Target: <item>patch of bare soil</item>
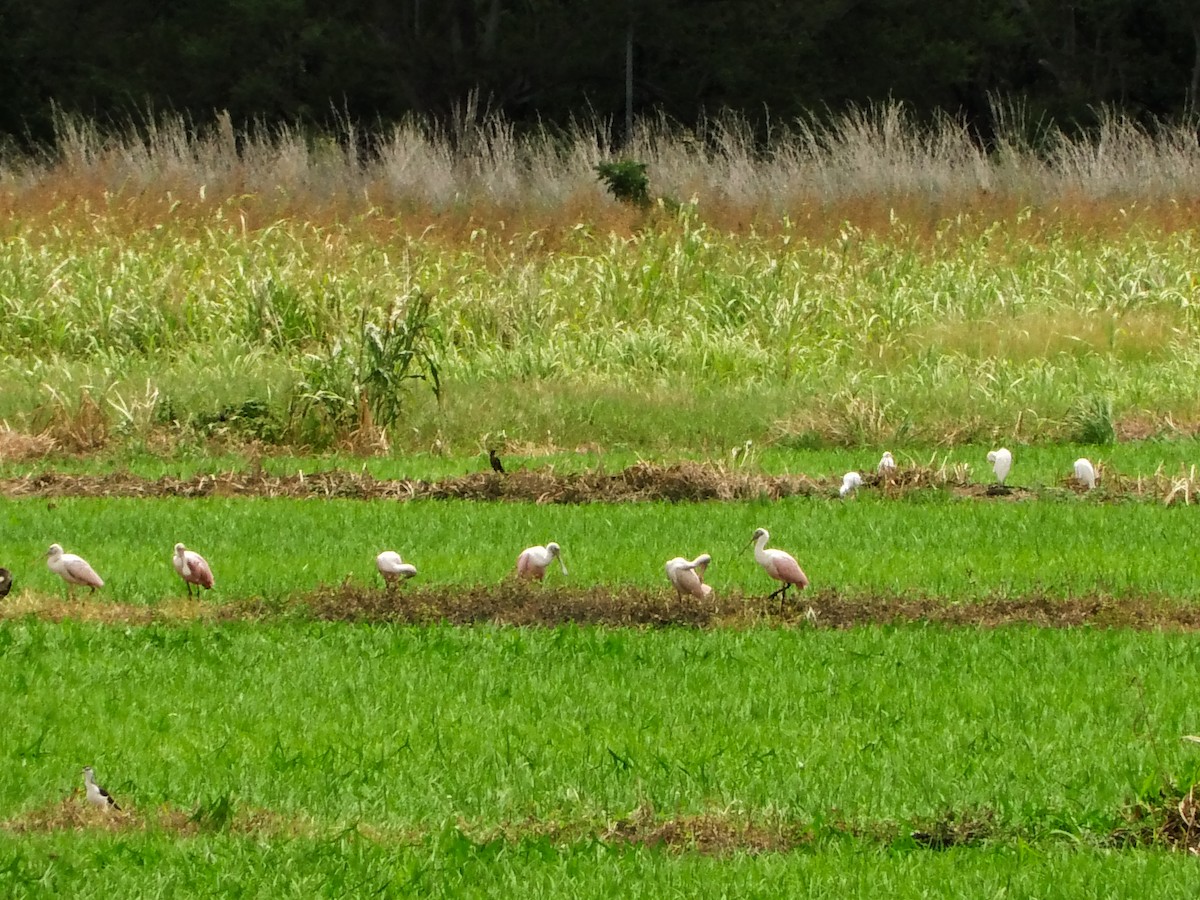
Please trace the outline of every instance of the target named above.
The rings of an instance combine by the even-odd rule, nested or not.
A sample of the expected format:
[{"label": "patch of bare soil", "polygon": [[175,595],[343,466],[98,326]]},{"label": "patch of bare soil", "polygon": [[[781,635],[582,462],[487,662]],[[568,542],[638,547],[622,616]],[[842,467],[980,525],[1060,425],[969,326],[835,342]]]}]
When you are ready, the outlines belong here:
[{"label": "patch of bare soil", "polygon": [[700,628],[735,627],[763,623],[837,629],[876,624],[923,623],[961,627],[993,627],[1016,625],[1062,628],[1088,626],[1110,628],[1200,630],[1200,606],[1153,598],[1096,597],[1061,599],[1039,596],[961,602],[890,597],[842,597],[835,591],[817,591],[790,599],[781,609],[778,602],[733,593],[703,603],[678,600],[673,592],[630,588],[544,586],[508,581],[498,585],[419,588],[394,591],[350,585],[324,588],[293,598],[291,604],[318,619],[335,621],[468,624],[491,623],[525,626],[553,626],[568,623],[650,627],[679,626]]},{"label": "patch of bare soil", "polygon": [[[84,475],[47,472],[19,477],[0,478],[0,496],[13,498],[106,497],[237,497],[393,500],[445,499],[573,504],[600,502],[775,500],[795,496],[839,497],[840,477],[816,478],[801,474],[769,475],[728,468],[720,464],[685,463],[670,465],[640,463],[616,473],[593,472],[560,474],[549,468],[504,473],[482,472],[430,481],[415,479],[377,479],[368,474],[337,470],[309,474],[271,475],[260,469],[151,479],[124,472]],[[864,474],[862,490],[897,499],[919,490],[945,489],[959,498],[993,502],[1019,502],[1084,491],[1072,478],[1040,490],[968,481],[964,466],[933,468],[912,466],[885,475]],[[1104,501],[1137,498],[1189,504],[1200,489],[1195,473],[1172,476],[1160,471],[1148,476],[1128,476],[1108,471],[1095,495]]]},{"label": "patch of bare soil", "polygon": [[1128,808],[1125,814],[1127,825],[1117,829],[1111,836],[1111,844],[1121,847],[1164,846],[1200,857],[1200,783],[1191,785],[1186,792],[1174,789],[1163,790],[1154,798],[1137,802]]},{"label": "patch of bare soil", "polygon": [[271,603],[256,597],[219,603],[175,599],[153,606],[111,603],[91,595],[70,601],[28,592],[0,603],[0,620],[29,616],[50,621],[76,620],[110,624],[141,625],[160,623],[255,621],[286,617],[357,623],[446,624],[469,626],[482,623],[535,627],[552,627],[567,624],[637,627],[738,628],[756,625],[840,629],[862,626],[914,623],[950,627],[990,628],[1019,625],[1053,628],[1089,627],[1146,630],[1200,631],[1200,605],[1161,598],[1091,596],[1063,599],[1037,595],[958,602],[941,599],[884,596],[847,598],[830,589],[792,596],[781,609],[779,602],[732,592],[706,601],[679,600],[673,591],[623,587],[544,586],[509,580],[496,585],[375,587],[350,584],[323,587]]},{"label": "patch of bare soil", "polygon": [[[725,810],[660,818],[651,806],[642,806],[627,816],[604,822],[525,819],[496,827],[477,827],[462,819],[455,828],[464,839],[480,845],[548,837],[560,845],[596,841],[617,845],[637,845],[720,857],[736,853],[787,853],[815,844],[822,836],[851,838],[864,844],[939,851],[963,846],[1036,840],[1037,823],[1024,826],[1003,825],[989,809],[950,810],[903,824],[895,821],[853,822],[828,821],[819,826],[782,816],[756,816]],[[16,834],[93,830],[119,832],[154,829],[185,837],[217,832],[251,836],[295,838],[347,833],[338,823],[323,828],[305,817],[286,816],[268,809],[242,806],[226,796],[188,811],[166,804],[144,814],[135,809],[107,810],[90,806],[78,789],[72,795],[0,822],[0,829]],[[1200,810],[1195,784],[1185,793],[1173,790],[1129,806],[1120,814],[1125,823],[1109,833],[1092,837],[1099,845],[1121,849],[1160,847],[1200,856]],[[358,835],[379,844],[422,844],[433,834],[416,829],[358,823],[351,827]]]}]

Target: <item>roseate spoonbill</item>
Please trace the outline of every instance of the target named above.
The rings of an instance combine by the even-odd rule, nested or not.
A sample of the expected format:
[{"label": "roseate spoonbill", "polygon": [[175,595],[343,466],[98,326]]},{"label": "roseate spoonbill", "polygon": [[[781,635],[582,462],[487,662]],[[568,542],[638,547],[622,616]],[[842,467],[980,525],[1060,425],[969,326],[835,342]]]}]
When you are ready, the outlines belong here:
[{"label": "roseate spoonbill", "polygon": [[885,451],[882,455],[877,467],[877,473],[881,475],[886,475],[893,474],[897,467],[893,456],[890,451]]},{"label": "roseate spoonbill", "polygon": [[91,587],[91,592],[104,585],[104,581],[86,561],[77,555],[64,552],[62,546],[54,542],[47,551],[47,565],[50,570],[61,577],[67,585],[68,598],[72,596],[73,585],[83,585]]},{"label": "roseate spoonbill", "polygon": [[1086,458],[1078,458],[1074,464],[1074,475],[1077,481],[1083,485],[1089,490],[1093,489],[1096,484],[1096,474],[1095,469],[1091,462]]},{"label": "roseate spoonbill", "polygon": [[376,558],[376,566],[384,580],[386,587],[393,587],[397,582],[413,577],[418,573],[415,565],[404,563],[399,553],[394,551],[382,551]]},{"label": "roseate spoonbill", "polygon": [[769,532],[764,528],[757,528],[750,541],[755,544],[754,558],[770,577],[782,582],[782,587],[768,596],[767,600],[773,599],[777,594],[780,598],[782,611],[787,589],[794,584],[801,590],[808,586],[809,580],[794,558],[789,554],[779,549],[765,549],[769,538]]},{"label": "roseate spoonbill", "polygon": [[493,471],[500,474],[504,474],[505,471],[501,460],[493,447],[488,450],[490,464]]},{"label": "roseate spoonbill", "polygon": [[852,471],[844,475],[841,487],[839,491],[840,496],[844,498],[848,495],[854,493],[863,483],[862,478],[858,472]]},{"label": "roseate spoonbill", "polygon": [[559,544],[551,542],[544,546],[532,546],[522,551],[517,560],[517,576],[523,579],[531,579],[541,581],[544,577],[547,568],[553,560],[557,557],[564,576],[568,574],[565,564],[561,558]]},{"label": "roseate spoonbill", "polygon": [[87,801],[93,805],[107,810],[111,807],[120,812],[121,808],[107,791],[96,783],[94,779],[94,769],[90,766],[85,766],[83,770]]},{"label": "roseate spoonbill", "polygon": [[705,552],[693,560],[688,560],[682,557],[673,558],[665,564],[665,570],[669,580],[676,590],[678,599],[682,600],[684,593],[702,600],[711,595],[713,589],[702,581],[707,567],[711,561],[711,556]]},{"label": "roseate spoonbill", "polygon": [[13,582],[11,572],[5,568],[0,567],[0,597],[4,597],[8,595],[11,590]]},{"label": "roseate spoonbill", "polygon": [[987,454],[987,461],[993,464],[993,470],[996,476],[998,484],[1003,485],[1012,465],[1012,454],[1007,448],[1000,448]]},{"label": "roseate spoonbill", "polygon": [[175,543],[172,561],[174,568],[184,582],[190,599],[192,586],[197,585],[196,597],[200,597],[200,589],[211,590],[214,585],[214,578],[208,563],[202,556],[195,552],[187,549],[183,543]]}]

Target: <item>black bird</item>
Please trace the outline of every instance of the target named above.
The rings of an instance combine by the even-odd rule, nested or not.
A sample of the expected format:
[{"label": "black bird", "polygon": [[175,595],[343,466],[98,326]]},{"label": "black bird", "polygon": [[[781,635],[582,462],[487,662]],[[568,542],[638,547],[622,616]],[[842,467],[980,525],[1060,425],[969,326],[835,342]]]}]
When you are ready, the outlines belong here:
[{"label": "black bird", "polygon": [[489,461],[494,472],[503,474],[505,471],[501,461],[494,448],[490,448],[488,452],[489,454]]},{"label": "black bird", "polygon": [[0,597],[4,597],[8,595],[12,587],[13,580],[10,571],[5,568],[0,567]]}]

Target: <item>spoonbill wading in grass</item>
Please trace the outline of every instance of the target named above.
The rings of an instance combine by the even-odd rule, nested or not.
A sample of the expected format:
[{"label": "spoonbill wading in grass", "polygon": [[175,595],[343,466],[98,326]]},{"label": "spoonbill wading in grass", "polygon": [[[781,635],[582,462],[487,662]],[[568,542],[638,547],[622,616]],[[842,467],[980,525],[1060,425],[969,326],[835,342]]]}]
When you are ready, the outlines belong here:
[{"label": "spoonbill wading in grass", "polygon": [[882,455],[877,467],[877,473],[886,476],[894,474],[896,467],[896,463],[892,454],[890,451],[885,451]]},{"label": "spoonbill wading in grass", "polygon": [[1000,448],[987,454],[987,461],[993,465],[993,470],[999,485],[1003,486],[1012,466],[1012,454],[1007,448]]},{"label": "spoonbill wading in grass", "polygon": [[72,590],[74,585],[90,586],[92,594],[96,589],[104,586],[104,581],[85,560],[77,555],[64,552],[60,544],[54,543],[49,548],[46,555],[48,568],[63,579],[67,586],[68,599],[73,596]]},{"label": "spoonbill wading in grass", "polygon": [[782,582],[782,586],[767,597],[768,601],[778,595],[781,601],[780,612],[782,613],[786,592],[791,585],[796,585],[800,590],[808,586],[809,580],[794,558],[789,554],[779,549],[765,549],[769,538],[769,532],[764,528],[757,528],[750,541],[755,544],[754,558],[770,577]]},{"label": "spoonbill wading in grass", "polygon": [[840,497],[844,498],[856,492],[857,489],[862,486],[863,482],[861,475],[858,472],[852,471],[845,474],[839,492]]},{"label": "spoonbill wading in grass", "polygon": [[1074,475],[1076,480],[1088,490],[1094,489],[1097,479],[1095,469],[1092,463],[1086,458],[1078,458],[1074,464]]},{"label": "spoonbill wading in grass", "polygon": [[417,572],[416,566],[404,562],[398,552],[389,550],[379,553],[376,558],[376,566],[384,581],[386,587],[393,587],[399,582],[415,576]]},{"label": "spoonbill wading in grass", "polygon": [[110,807],[120,812],[121,808],[107,791],[96,783],[94,779],[94,769],[90,766],[86,766],[83,771],[87,801],[91,804],[106,810],[106,812]]},{"label": "spoonbill wading in grass", "polygon": [[517,560],[516,572],[518,577],[522,579],[543,580],[547,568],[553,560],[557,558],[564,576],[568,574],[565,564],[561,558],[559,544],[551,542],[544,546],[539,545],[530,547],[522,551]]},{"label": "spoonbill wading in grass", "polygon": [[214,585],[214,578],[211,570],[206,560],[199,554],[187,549],[183,543],[176,543],[172,560],[174,568],[184,582],[190,599],[192,585],[197,585],[196,597],[200,597],[200,589],[211,590]]},{"label": "spoonbill wading in grass", "polygon": [[10,571],[5,568],[0,567],[0,598],[7,596],[11,590],[13,581]]},{"label": "spoonbill wading in grass", "polygon": [[711,561],[710,554],[702,554],[693,560],[677,557],[670,560],[665,564],[665,570],[669,580],[676,590],[678,599],[682,600],[684,593],[701,600],[712,595],[712,588],[702,582],[707,567]]}]

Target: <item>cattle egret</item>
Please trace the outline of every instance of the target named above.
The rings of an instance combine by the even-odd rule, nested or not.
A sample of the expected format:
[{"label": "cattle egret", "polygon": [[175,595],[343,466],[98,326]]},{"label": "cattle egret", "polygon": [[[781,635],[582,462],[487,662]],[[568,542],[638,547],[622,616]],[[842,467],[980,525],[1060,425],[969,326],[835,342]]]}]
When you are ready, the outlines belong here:
[{"label": "cattle egret", "polygon": [[711,595],[712,588],[702,582],[707,567],[711,561],[710,554],[702,554],[692,561],[681,557],[672,558],[665,565],[667,577],[676,590],[677,596],[681,601],[684,594],[703,600]]},{"label": "cattle egret", "polygon": [[13,581],[10,571],[5,568],[0,567],[0,597],[4,597],[8,595],[11,590]]},{"label": "cattle egret", "polygon": [[172,560],[174,568],[184,582],[190,599],[192,585],[197,585],[196,597],[200,597],[200,589],[211,590],[214,585],[214,577],[206,560],[201,556],[193,551],[187,549],[183,543],[176,543]]},{"label": "cattle egret", "polygon": [[534,546],[524,549],[518,558],[516,571],[519,578],[530,579],[541,581],[544,577],[547,568],[553,560],[557,557],[564,576],[568,574],[566,567],[560,555],[560,548],[557,543],[551,542],[544,546]]},{"label": "cattle egret", "polygon": [[93,805],[107,810],[111,807],[120,812],[121,808],[107,791],[96,783],[94,779],[94,772],[91,765],[83,768],[87,801]]},{"label": "cattle egret", "polygon": [[863,483],[862,478],[858,472],[851,471],[844,475],[841,487],[839,492],[840,496],[844,498],[848,495],[856,491]]},{"label": "cattle egret", "polygon": [[494,448],[490,448],[488,452],[490,464],[493,471],[500,474],[504,474],[505,471],[501,461]]},{"label": "cattle egret", "polygon": [[1087,458],[1080,458],[1075,461],[1074,466],[1074,473],[1076,480],[1090,490],[1094,488],[1096,483],[1096,473],[1093,465]]},{"label": "cattle egret", "polygon": [[790,554],[778,549],[765,549],[769,538],[769,532],[764,528],[757,528],[750,541],[755,544],[754,558],[770,577],[782,582],[782,587],[769,595],[767,601],[778,595],[781,601],[781,613],[787,590],[793,583],[800,589],[806,588],[809,582],[807,577],[796,561]]},{"label": "cattle egret", "polygon": [[47,551],[47,565],[50,570],[61,577],[67,585],[68,597],[72,596],[72,589],[74,585],[83,585],[91,587],[92,594],[97,588],[103,587],[104,582],[88,563],[76,554],[64,553],[62,546],[54,542]]},{"label": "cattle egret", "polygon": [[993,470],[1000,485],[1004,485],[1005,480],[1011,468],[1012,462],[1012,454],[1007,448],[1001,448],[1000,449],[992,451],[987,454],[987,461],[993,464]]},{"label": "cattle egret", "polygon": [[417,570],[413,564],[404,563],[399,553],[392,551],[382,551],[376,558],[376,566],[384,580],[386,586],[390,587],[401,581],[416,576]]},{"label": "cattle egret", "polygon": [[897,467],[893,456],[890,451],[885,451],[882,456],[878,464],[877,469],[878,474],[883,475],[887,475],[894,474]]}]

